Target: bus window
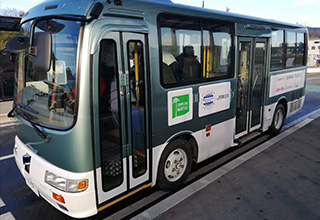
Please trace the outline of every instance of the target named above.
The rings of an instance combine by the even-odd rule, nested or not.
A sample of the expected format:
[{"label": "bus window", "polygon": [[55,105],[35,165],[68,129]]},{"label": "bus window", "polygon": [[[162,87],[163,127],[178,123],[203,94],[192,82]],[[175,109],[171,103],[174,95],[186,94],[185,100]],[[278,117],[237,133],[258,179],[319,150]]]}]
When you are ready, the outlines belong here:
[{"label": "bus window", "polygon": [[129,69],[130,71],[129,76],[130,80],[131,108],[131,123],[132,127],[131,132],[132,137],[133,173],[133,177],[136,178],[142,175],[146,172],[147,168],[146,153],[145,118],[145,89],[144,68],[143,47],[142,42],[138,41],[128,41],[128,51]]},{"label": "bus window", "polygon": [[203,57],[202,55],[203,63],[203,69],[202,73],[204,78],[215,78],[228,76],[232,76],[231,53],[231,25],[222,24],[214,23],[210,22],[210,23],[204,25],[204,29],[208,31],[203,31]]},{"label": "bus window", "polygon": [[249,99],[248,95],[249,91],[249,75],[251,71],[250,59],[251,55],[251,42],[241,42],[239,46],[239,59],[238,80],[238,85],[237,106],[237,113],[236,111],[237,116],[236,133],[239,133],[245,131],[247,127],[247,121],[248,113],[247,115],[248,109],[248,105]]},{"label": "bus window", "polygon": [[[0,30],[0,100],[8,100],[13,98],[14,96],[13,91],[14,93],[14,64],[13,60],[11,61],[10,57],[10,53],[5,50],[5,46],[8,40],[18,35],[19,34],[18,30],[14,30],[12,27],[12,31],[4,30]],[[8,23],[8,26],[17,27],[20,20],[21,19],[15,18],[14,19],[3,17],[1,23],[5,27]]]},{"label": "bus window", "polygon": [[[161,38],[162,56],[162,60],[164,68],[162,68],[162,82],[165,84],[179,83],[184,82],[199,81],[201,78],[201,33],[200,22],[196,21],[193,19],[181,19],[173,17],[168,18],[161,19]],[[173,80],[172,74],[175,78]]]},{"label": "bus window", "polygon": [[116,43],[112,40],[102,40],[100,46],[99,71],[99,111],[100,133],[101,161],[101,166],[103,190],[107,191],[118,186],[123,182],[122,167],[122,146],[120,133],[121,131],[121,126],[119,113],[118,90],[117,76],[116,49]]},{"label": "bus window", "polygon": [[304,37],[304,33],[297,33],[297,41],[296,58],[296,63],[295,61],[296,66],[303,66],[304,64],[304,52],[305,48]]},{"label": "bus window", "polygon": [[278,70],[283,68],[283,58],[284,52],[283,54],[284,38],[284,34],[283,36],[284,31],[282,30],[272,31],[272,39],[271,58],[271,71],[273,71]]},{"label": "bus window", "polygon": [[295,62],[296,46],[295,48],[296,42],[296,33],[291,31],[287,31],[286,34],[286,67],[294,67]]}]

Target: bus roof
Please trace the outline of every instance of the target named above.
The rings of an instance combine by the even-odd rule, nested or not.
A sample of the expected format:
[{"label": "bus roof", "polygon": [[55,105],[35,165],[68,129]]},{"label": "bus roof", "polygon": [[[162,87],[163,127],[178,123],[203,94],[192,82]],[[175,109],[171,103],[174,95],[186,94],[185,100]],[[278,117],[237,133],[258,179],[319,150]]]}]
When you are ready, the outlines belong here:
[{"label": "bus roof", "polygon": [[[300,28],[305,29],[305,27],[301,25],[292,24],[273,20],[238,14],[211,9],[196,7],[174,3],[169,0],[118,0],[116,1],[112,0],[108,4],[107,1],[101,1],[105,7],[102,13],[112,6],[115,9],[119,8],[120,9],[130,8],[137,9],[141,11],[142,5],[147,6],[152,6],[149,10],[159,10],[163,12],[188,15],[191,16],[220,19],[221,20],[226,20],[234,22],[252,23],[264,25],[276,26],[282,28]],[[46,0],[28,11],[23,18],[22,22],[32,19],[40,15],[43,16],[56,15],[58,14],[63,15],[86,16],[94,3],[99,1],[91,0],[84,1],[74,0]],[[118,5],[114,2],[122,2]],[[131,13],[129,9],[127,13]]]}]

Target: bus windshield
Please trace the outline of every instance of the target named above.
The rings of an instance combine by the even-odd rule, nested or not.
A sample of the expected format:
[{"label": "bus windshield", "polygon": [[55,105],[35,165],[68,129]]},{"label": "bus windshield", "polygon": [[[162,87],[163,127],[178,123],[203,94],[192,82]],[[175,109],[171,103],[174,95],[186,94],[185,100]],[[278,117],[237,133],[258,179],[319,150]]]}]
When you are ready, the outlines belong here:
[{"label": "bus windshield", "polygon": [[[16,104],[28,107],[19,109],[28,114],[28,118],[40,125],[61,129],[64,129],[72,126],[74,122],[76,98],[76,75],[77,54],[81,22],[70,21],[57,19],[47,19],[39,21],[36,25],[34,36],[41,32],[46,32],[50,33],[52,40],[52,51],[49,71],[35,71],[33,68],[33,56],[27,52],[20,53],[17,57],[16,94]],[[29,36],[31,28],[31,21],[22,25],[20,35]]]}]

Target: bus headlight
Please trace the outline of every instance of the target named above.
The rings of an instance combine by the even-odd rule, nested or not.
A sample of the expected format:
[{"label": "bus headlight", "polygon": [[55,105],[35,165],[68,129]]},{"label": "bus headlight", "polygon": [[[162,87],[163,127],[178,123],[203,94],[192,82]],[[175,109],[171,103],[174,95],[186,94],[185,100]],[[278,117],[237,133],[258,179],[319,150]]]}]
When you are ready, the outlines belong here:
[{"label": "bus headlight", "polygon": [[88,186],[88,179],[76,180],[67,179],[56,175],[53,173],[49,171],[46,171],[45,176],[45,182],[50,185],[56,188],[66,192],[80,192],[86,190]]}]

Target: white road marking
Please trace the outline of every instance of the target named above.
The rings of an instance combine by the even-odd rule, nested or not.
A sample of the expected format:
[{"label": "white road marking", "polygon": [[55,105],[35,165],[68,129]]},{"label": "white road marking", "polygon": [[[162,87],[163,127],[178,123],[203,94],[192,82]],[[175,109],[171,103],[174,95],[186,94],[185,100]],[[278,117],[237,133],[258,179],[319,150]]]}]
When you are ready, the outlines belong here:
[{"label": "white road marking", "polygon": [[15,220],[15,219],[11,212],[7,212],[7,213],[0,215],[0,219],[3,220]]},{"label": "white road marking", "polygon": [[319,113],[320,111],[320,109],[316,109],[318,110],[314,110],[314,111],[303,116],[293,121],[286,125],[284,125],[282,129],[283,129],[283,131],[298,124],[300,122],[308,118],[309,118],[314,115]]},{"label": "white road marking", "polygon": [[0,196],[0,208],[5,206],[6,205],[1,198]]},{"label": "white road marking", "polygon": [[3,124],[2,126],[0,121],[0,128],[2,128],[15,125],[22,123],[20,122],[15,122],[7,124]]},{"label": "white road marking", "polygon": [[14,157],[14,154],[10,154],[12,155],[8,155],[6,156],[0,157],[0,161],[12,158]]}]

